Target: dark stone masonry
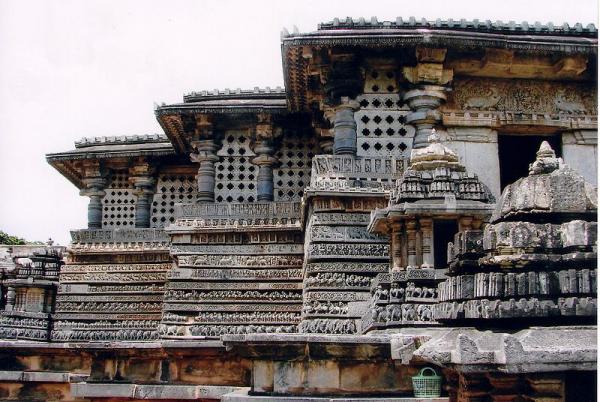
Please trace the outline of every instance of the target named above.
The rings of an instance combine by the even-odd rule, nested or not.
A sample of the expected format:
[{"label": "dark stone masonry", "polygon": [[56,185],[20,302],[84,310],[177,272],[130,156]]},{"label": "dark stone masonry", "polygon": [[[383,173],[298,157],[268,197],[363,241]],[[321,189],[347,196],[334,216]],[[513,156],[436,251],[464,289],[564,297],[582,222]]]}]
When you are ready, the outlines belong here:
[{"label": "dark stone masonry", "polygon": [[[47,155],[47,161],[89,199],[88,228],[72,231],[70,246],[0,246],[0,401],[334,401],[583,402],[596,400],[597,310],[597,33],[596,27],[474,21],[347,19],[323,23],[313,33],[281,33],[285,88],[190,92],[181,103],[157,106],[155,115],[165,133],[139,136],[83,138],[72,151]],[[429,366],[441,376],[441,396],[416,398],[412,378]]]}]

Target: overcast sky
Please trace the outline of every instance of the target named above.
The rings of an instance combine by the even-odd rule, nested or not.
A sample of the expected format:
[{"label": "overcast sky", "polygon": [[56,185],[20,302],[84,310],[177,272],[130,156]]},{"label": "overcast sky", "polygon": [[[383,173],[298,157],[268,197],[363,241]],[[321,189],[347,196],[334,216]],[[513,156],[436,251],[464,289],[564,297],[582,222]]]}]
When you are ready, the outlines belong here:
[{"label": "overcast sky", "polygon": [[153,113],[153,102],[179,102],[183,94],[196,90],[231,87],[283,86],[280,51],[280,32],[284,26],[291,31],[294,24],[302,31],[314,31],[318,23],[337,17],[377,17],[381,20],[395,20],[396,16],[433,19],[442,18],[567,23],[597,23],[597,0],[559,1],[555,0],[443,1],[352,1],[348,0],[324,1],[198,1],[187,0],[135,1],[46,1],[0,0],[0,230],[31,240],[45,240],[50,237],[62,244],[68,244],[70,229],[85,228],[87,198],[79,196],[75,187],[45,162],[45,154],[72,149],[74,141],[85,136],[124,135],[161,132]]}]

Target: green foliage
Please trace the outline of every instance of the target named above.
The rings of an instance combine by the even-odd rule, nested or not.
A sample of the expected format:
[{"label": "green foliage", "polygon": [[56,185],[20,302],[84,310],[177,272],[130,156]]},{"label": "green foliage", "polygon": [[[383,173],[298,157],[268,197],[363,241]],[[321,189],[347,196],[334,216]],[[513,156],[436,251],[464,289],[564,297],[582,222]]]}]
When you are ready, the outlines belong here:
[{"label": "green foliage", "polygon": [[29,242],[24,239],[20,238],[16,236],[12,236],[0,230],[0,244],[7,245],[20,245],[33,244],[37,245],[40,244],[40,245],[45,243],[37,241],[33,242]]}]

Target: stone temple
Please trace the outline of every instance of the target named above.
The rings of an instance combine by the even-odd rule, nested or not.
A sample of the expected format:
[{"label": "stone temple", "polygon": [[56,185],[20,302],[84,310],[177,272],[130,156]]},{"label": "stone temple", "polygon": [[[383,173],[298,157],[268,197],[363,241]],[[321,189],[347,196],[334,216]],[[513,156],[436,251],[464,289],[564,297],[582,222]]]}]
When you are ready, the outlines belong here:
[{"label": "stone temple", "polygon": [[[159,105],[154,112],[164,134],[84,138],[70,151],[47,155],[47,161],[89,199],[88,228],[72,231],[70,246],[0,246],[0,400],[5,401],[373,401],[563,402],[596,400],[597,318],[597,31],[595,26],[403,19],[384,21],[347,18],[321,24],[314,33],[282,32],[281,43],[285,88],[191,92],[180,103]],[[412,378],[424,367],[432,367],[441,378],[441,396],[416,399]]]}]

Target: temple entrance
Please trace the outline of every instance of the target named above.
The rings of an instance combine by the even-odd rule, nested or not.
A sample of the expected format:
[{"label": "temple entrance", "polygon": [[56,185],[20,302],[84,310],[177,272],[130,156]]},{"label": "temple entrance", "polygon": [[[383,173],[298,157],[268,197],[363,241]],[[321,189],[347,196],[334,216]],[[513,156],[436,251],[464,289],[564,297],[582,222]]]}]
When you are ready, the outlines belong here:
[{"label": "temple entrance", "polygon": [[448,264],[447,257],[447,249],[448,243],[454,241],[454,236],[458,231],[458,225],[456,220],[434,220],[433,230],[434,262],[434,267],[437,269],[446,269]]},{"label": "temple entrance", "polygon": [[528,175],[528,166],[536,159],[536,153],[539,148],[542,141],[546,140],[555,151],[558,158],[562,156],[561,142],[561,138],[560,134],[552,135],[526,135],[522,134],[516,135],[508,134],[498,135],[498,145],[501,191],[509,184],[514,182],[518,179]]}]

